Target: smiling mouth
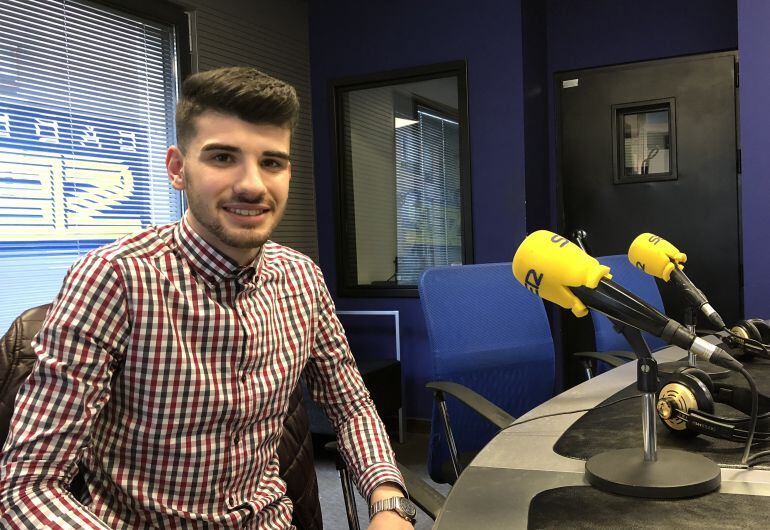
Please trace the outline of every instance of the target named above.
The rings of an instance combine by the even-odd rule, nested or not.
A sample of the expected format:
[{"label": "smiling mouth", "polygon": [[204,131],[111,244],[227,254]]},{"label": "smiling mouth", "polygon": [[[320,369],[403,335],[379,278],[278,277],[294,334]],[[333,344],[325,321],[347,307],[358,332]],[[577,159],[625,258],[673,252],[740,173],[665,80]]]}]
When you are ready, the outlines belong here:
[{"label": "smiling mouth", "polygon": [[257,216],[267,212],[269,210],[265,208],[251,209],[247,209],[233,208],[223,207],[224,210],[231,213],[242,216]]}]

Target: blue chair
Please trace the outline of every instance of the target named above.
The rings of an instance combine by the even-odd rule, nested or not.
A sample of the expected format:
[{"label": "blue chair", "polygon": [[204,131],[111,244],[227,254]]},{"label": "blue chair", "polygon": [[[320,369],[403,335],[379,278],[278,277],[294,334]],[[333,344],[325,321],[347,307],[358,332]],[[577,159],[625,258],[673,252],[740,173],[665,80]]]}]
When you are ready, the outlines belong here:
[{"label": "blue chair", "polygon": [[[433,411],[428,459],[429,474],[434,481],[441,483],[454,483],[459,473],[475,454],[501,429],[509,425],[519,415],[553,397],[555,365],[553,340],[542,300],[528,291],[515,280],[509,263],[430,268],[419,278],[419,292],[426,321],[432,359],[431,383],[427,386],[435,391],[437,400]],[[450,451],[455,448],[459,459],[459,469],[452,469]],[[448,437],[442,426],[452,422]],[[444,401],[444,393],[458,399]],[[445,406],[449,421],[440,414]]]},{"label": "blue chair", "polygon": [[[597,257],[598,261],[602,264],[610,267],[613,281],[632,292],[663,313],[665,312],[661,296],[654,278],[632,266],[626,254]],[[636,357],[630,350],[630,346],[624,337],[614,329],[612,322],[605,315],[590,309],[595,335],[596,351],[606,353],[616,358],[617,362],[607,361],[611,365],[616,366]],[[643,331],[642,335],[652,352],[663,347],[667,344],[661,339]],[[597,371],[603,371],[601,366]]]}]

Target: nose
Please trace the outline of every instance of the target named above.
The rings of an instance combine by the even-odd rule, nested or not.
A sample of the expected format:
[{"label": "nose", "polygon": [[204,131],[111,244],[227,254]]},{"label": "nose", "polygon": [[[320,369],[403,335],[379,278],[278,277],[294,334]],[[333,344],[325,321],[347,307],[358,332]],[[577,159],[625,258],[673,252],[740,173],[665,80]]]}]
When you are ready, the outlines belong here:
[{"label": "nose", "polygon": [[250,162],[244,164],[244,169],[234,183],[233,190],[236,195],[255,199],[262,196],[266,192],[266,188],[258,161]]}]

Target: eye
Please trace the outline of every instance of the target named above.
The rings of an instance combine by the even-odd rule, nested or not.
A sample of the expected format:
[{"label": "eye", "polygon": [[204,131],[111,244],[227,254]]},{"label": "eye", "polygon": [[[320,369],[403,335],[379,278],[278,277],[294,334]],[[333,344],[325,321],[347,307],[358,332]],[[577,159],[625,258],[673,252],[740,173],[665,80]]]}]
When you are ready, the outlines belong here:
[{"label": "eye", "polygon": [[270,158],[262,159],[261,165],[266,168],[270,169],[279,170],[284,168],[288,165],[288,161],[281,159]]},{"label": "eye", "polygon": [[219,163],[225,163],[230,162],[233,160],[233,156],[231,154],[227,153],[218,153],[212,156],[212,160]]}]

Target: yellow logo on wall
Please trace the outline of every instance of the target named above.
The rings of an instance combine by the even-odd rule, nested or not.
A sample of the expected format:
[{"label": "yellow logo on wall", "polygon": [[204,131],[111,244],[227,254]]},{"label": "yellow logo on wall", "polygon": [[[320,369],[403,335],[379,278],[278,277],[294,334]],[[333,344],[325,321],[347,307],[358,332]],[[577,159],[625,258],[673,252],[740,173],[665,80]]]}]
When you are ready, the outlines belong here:
[{"label": "yellow logo on wall", "polygon": [[135,192],[132,172],[126,163],[115,159],[12,149],[0,151],[0,241],[60,240],[85,239],[115,239],[142,227],[139,219],[123,216],[111,209],[126,201]]}]

